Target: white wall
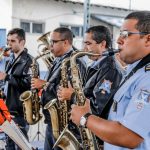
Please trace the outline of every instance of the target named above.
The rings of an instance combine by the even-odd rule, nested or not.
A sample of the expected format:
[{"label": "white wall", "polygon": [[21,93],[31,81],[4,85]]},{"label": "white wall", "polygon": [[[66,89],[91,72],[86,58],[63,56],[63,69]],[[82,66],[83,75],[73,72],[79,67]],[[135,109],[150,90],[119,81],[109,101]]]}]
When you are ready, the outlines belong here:
[{"label": "white wall", "polygon": [[2,29],[6,29],[7,33],[8,31],[9,30],[10,30],[12,26],[12,17],[11,19],[12,15],[12,0],[0,0],[0,28]]},{"label": "white wall", "polygon": [[[83,25],[83,16],[84,6],[80,4],[66,3],[61,1],[47,0],[13,0],[13,4],[12,17],[13,24],[12,27],[20,27],[20,21],[21,19],[25,20],[34,21],[39,21],[45,23],[45,33],[49,31],[51,31],[62,24],[79,25]],[[124,10],[118,9],[114,9],[107,7],[103,7],[91,6],[90,11],[92,13],[98,14],[102,14],[118,16],[125,16],[128,12]],[[42,35],[40,34],[35,34],[27,33],[27,40],[26,45],[29,50],[29,52],[33,55],[37,55],[37,50],[38,44],[36,40]],[[98,21],[94,21],[96,20],[91,19],[91,25],[97,24],[101,22]],[[81,43],[82,39],[80,38],[75,43],[81,47]],[[114,34],[115,33],[117,29],[117,27],[114,32],[112,27],[110,27],[110,28]],[[45,70],[45,68],[42,64],[42,69]],[[2,0],[5,1],[7,0]]]},{"label": "white wall", "polygon": [[[82,25],[83,23],[83,16],[80,14],[73,14],[73,10],[75,10],[79,11],[79,6],[77,5],[73,5],[70,3],[57,2],[52,0],[53,1],[43,0],[14,0],[13,3],[13,27],[20,27],[20,21],[21,19],[28,20],[44,22],[45,24],[45,33],[49,31],[51,31],[57,27],[59,27],[61,23],[63,24],[67,24]],[[39,42],[38,44],[36,40],[42,35],[40,34],[34,34],[29,33],[25,34],[27,35],[26,47],[28,48],[30,54],[35,56],[39,54],[37,54],[37,49]],[[46,70],[46,66],[40,61],[40,66],[41,70]],[[68,4],[67,6],[65,5]]]}]

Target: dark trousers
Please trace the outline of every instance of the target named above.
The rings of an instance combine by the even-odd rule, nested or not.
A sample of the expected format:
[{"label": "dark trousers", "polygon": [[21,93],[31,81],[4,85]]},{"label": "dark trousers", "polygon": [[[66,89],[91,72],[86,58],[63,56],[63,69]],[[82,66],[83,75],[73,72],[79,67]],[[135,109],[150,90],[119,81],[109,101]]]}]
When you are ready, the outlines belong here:
[{"label": "dark trousers", "polygon": [[[29,127],[23,117],[16,117],[13,119],[14,121],[20,128],[25,137],[28,139],[27,133],[29,128]],[[11,141],[11,138],[8,138],[10,137],[6,135],[6,150],[21,150],[15,143],[12,139]]]},{"label": "dark trousers", "polygon": [[51,124],[48,124],[46,128],[45,138],[44,149],[45,150],[62,150],[59,148],[58,147],[53,149],[53,145],[55,144],[55,141],[53,136]]}]

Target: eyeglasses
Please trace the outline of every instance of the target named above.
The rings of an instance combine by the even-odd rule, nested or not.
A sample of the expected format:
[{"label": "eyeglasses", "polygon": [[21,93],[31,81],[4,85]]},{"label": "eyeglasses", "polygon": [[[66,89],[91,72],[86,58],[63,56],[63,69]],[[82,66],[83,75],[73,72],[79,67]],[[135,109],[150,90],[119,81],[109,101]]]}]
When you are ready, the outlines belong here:
[{"label": "eyeglasses", "polygon": [[120,31],[120,37],[125,38],[126,38],[133,34],[138,34],[143,35],[150,34],[147,32],[132,32],[124,30],[125,31]]},{"label": "eyeglasses", "polygon": [[55,45],[53,44],[57,43],[61,41],[65,41],[65,39],[61,39],[59,40],[50,40],[50,45]]}]

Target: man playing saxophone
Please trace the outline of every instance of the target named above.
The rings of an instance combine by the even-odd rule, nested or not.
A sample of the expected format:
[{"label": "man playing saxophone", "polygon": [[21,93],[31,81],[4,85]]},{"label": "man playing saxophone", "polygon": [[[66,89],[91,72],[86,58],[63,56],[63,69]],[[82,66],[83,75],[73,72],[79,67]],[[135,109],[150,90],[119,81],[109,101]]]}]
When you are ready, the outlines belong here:
[{"label": "man playing saxophone", "polygon": [[[93,60],[93,63],[88,67],[87,71],[87,75],[85,78],[86,83],[84,87],[84,95],[90,99],[90,102],[93,115],[94,114],[100,116],[104,118],[107,118],[108,112],[110,107],[112,103],[112,101],[110,98],[113,93],[119,84],[121,79],[121,68],[117,69],[116,63],[113,57],[92,56],[93,57],[88,57]],[[104,26],[94,26],[87,29],[87,30],[84,37],[84,50],[90,52],[100,54],[105,51],[109,50],[112,46],[111,39],[111,34],[108,28]],[[63,101],[64,100],[69,100],[73,91],[72,87],[67,88],[59,87],[58,91],[57,95],[58,93],[59,100]],[[99,141],[99,145],[103,145],[103,141]]]},{"label": "man playing saxophone", "polygon": [[[14,28],[8,32],[7,39],[7,43],[10,48],[11,48],[12,54],[10,57],[10,59],[6,67],[6,68],[5,72],[0,72],[0,80],[5,80],[5,85],[4,92],[6,96],[6,104],[10,113],[13,117],[12,118],[20,128],[27,138],[27,128],[28,126],[26,121],[24,118],[23,107],[21,101],[19,100],[20,94],[27,90],[30,90],[31,86],[30,67],[30,66],[32,62],[32,58],[28,53],[26,48],[25,47],[25,41],[26,41],[25,37],[25,33],[23,29],[18,28]],[[14,150],[16,146],[14,142],[8,137],[7,140],[7,144],[6,149],[10,150]],[[16,148],[19,149],[19,147]]]},{"label": "man playing saxophone", "polygon": [[[57,90],[59,83],[60,85],[61,77],[61,69],[60,69],[62,61],[70,56],[74,51],[72,47],[73,38],[73,34],[70,29],[62,27],[58,28],[56,28],[50,35],[50,43],[49,48],[56,58],[51,69],[49,70],[49,74],[46,82],[40,79],[37,79],[33,78],[32,81],[32,86],[33,88],[37,88],[37,85],[39,88],[43,87],[42,85],[46,83],[46,87],[45,85],[44,87],[41,98],[42,105],[43,107],[50,101],[54,99],[58,99],[57,94]],[[45,137],[44,150],[52,150],[53,146],[55,141],[52,134],[52,129],[50,115],[48,111],[43,109],[43,111],[45,118],[45,123],[47,124]],[[86,70],[85,72],[86,68],[85,65],[80,61],[79,65],[81,72],[81,73],[84,77]]]},{"label": "man playing saxophone", "polygon": [[[117,41],[120,52],[120,57],[125,63],[129,64],[127,69],[127,73],[120,85],[117,91],[113,97],[114,101],[110,110],[108,120],[90,114],[90,104],[88,99],[83,107],[72,105],[71,118],[78,126],[81,122],[82,118],[84,118],[84,125],[100,138],[105,141],[104,146],[104,150],[127,150],[131,149],[138,150],[150,150],[150,122],[149,118],[150,110],[150,52],[150,11],[136,11],[132,12],[126,16],[120,30],[120,34]],[[89,114],[87,118],[83,117],[88,113]]]}]

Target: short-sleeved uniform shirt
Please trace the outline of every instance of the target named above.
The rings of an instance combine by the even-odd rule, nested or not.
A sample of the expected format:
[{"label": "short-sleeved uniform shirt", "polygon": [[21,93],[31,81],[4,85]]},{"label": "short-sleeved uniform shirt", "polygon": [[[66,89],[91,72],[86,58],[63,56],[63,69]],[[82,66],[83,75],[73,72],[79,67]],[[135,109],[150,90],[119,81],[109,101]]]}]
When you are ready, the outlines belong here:
[{"label": "short-sleeved uniform shirt", "polygon": [[[109,116],[109,120],[117,121],[121,123],[124,126],[141,136],[144,140],[138,147],[133,150],[150,150],[150,68],[150,64],[147,64],[147,65],[140,69],[123,84],[117,92],[114,97],[114,100],[117,101],[117,109],[115,113],[112,108],[111,108]],[[112,145],[107,143],[105,143],[105,150],[130,150],[127,148]],[[129,66],[128,71],[128,73],[137,65],[139,61],[138,61]],[[131,141],[133,140],[135,139],[131,139]]]}]

